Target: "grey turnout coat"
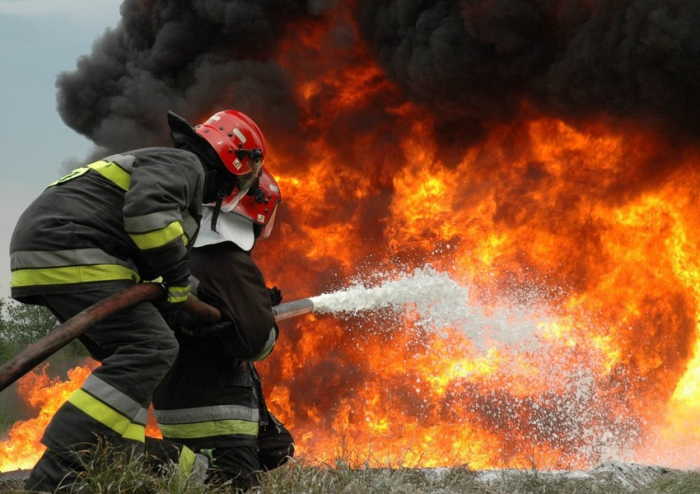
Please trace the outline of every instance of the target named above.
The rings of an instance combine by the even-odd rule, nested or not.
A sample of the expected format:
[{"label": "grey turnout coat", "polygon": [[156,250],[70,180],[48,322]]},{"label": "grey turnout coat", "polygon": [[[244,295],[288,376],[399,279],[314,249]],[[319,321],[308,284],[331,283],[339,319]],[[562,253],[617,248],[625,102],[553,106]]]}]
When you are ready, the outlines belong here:
[{"label": "grey turnout coat", "polygon": [[10,244],[12,277],[11,296],[21,302],[35,303],[34,296],[43,294],[72,293],[119,284],[128,285],[161,276],[186,262],[187,252],[197,233],[201,214],[204,168],[195,154],[184,150],[171,148],[145,148],[114,155],[77,169],[50,185],[28,208],[20,217]]}]

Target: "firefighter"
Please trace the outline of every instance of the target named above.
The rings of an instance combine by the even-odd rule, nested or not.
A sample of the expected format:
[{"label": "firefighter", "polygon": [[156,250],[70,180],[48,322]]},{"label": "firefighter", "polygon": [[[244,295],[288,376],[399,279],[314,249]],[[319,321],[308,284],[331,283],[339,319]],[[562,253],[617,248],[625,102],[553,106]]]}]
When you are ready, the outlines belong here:
[{"label": "firefighter", "polygon": [[201,232],[192,250],[190,264],[193,277],[199,281],[195,293],[202,301],[219,307],[225,322],[206,329],[184,321],[178,335],[180,350],[175,363],[154,393],[153,401],[155,416],[164,439],[185,445],[198,453],[207,453],[212,461],[207,481],[219,485],[227,483],[236,489],[245,490],[259,483],[258,472],[279,467],[294,453],[292,434],[266,409],[260,379],[253,363],[268,357],[279,335],[272,308],[282,300],[281,291],[275,287],[268,289],[262,273],[250,255],[256,241],[266,239],[271,232],[281,195],[275,179],[264,168],[258,185],[245,196],[227,198],[218,216],[213,205],[204,208]]},{"label": "firefighter", "polygon": [[141,281],[161,279],[166,292],[163,301],[139,303],[106,319],[86,331],[79,338],[94,359],[102,363],[56,413],[44,432],[42,442],[47,448],[24,485],[30,491],[53,491],[76,482],[79,451],[91,448],[101,438],[120,451],[139,454],[144,450],[145,423],[152,393],[177,357],[178,343],[168,323],[176,319],[189,293],[189,250],[198,233],[203,203],[213,201],[217,210],[225,196],[236,190],[246,192],[257,179],[264,159],[264,138],[252,119],[237,111],[220,111],[196,128],[171,111],[167,118],[174,147],[144,148],[113,155],[78,169],[49,185],[20,217],[11,240],[11,297],[21,302],[46,306],[61,323],[97,302]]}]

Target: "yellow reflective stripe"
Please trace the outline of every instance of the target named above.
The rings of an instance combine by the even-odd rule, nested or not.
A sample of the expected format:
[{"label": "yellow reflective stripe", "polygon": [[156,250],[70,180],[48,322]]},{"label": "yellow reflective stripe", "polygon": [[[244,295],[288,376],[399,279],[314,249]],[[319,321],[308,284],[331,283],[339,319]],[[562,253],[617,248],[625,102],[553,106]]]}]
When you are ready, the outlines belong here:
[{"label": "yellow reflective stripe", "polygon": [[175,239],[182,237],[184,233],[181,223],[178,221],[173,221],[166,227],[152,232],[141,234],[129,234],[132,239],[141,250],[145,250],[160,247]]},{"label": "yellow reflective stripe", "polygon": [[133,417],[132,422],[138,423],[142,425],[146,424],[148,416],[148,411],[138,402],[118,389],[104,381],[93,373],[87,379],[81,387],[82,390],[114,409],[123,415],[129,417]]},{"label": "yellow reflective stripe", "polygon": [[145,426],[137,423],[131,423],[127,428],[122,435],[123,438],[140,442],[145,442]]},{"label": "yellow reflective stripe", "polygon": [[55,268],[25,269],[12,271],[11,287],[18,287],[69,284],[103,281],[130,280],[137,283],[141,278],[137,272],[122,266],[110,264],[102,265],[71,266]]},{"label": "yellow reflective stripe", "polygon": [[73,170],[66,175],[62,177],[56,181],[50,184],[47,188],[51,187],[78,177],[88,172],[90,170],[86,167],[82,167]]},{"label": "yellow reflective stripe", "polygon": [[254,361],[259,361],[263,360],[269,356],[272,351],[275,345],[271,345],[273,346],[266,347],[262,354],[259,355],[252,360]]},{"label": "yellow reflective stripe", "polygon": [[196,458],[195,454],[192,450],[185,446],[184,446],[182,450],[178,459],[177,470],[177,474],[185,477],[189,476],[192,472],[194,463]]},{"label": "yellow reflective stripe", "polygon": [[125,191],[129,191],[131,177],[130,173],[125,170],[113,162],[99,161],[88,165],[88,168],[92,169],[99,173],[106,178]]},{"label": "yellow reflective stripe", "polygon": [[189,286],[169,286],[168,289],[168,303],[180,303],[185,302],[189,295]]},{"label": "yellow reflective stripe", "polygon": [[[143,442],[145,435],[145,429],[143,425],[135,424],[127,417],[118,412],[79,388],[69,399],[68,401],[86,414],[107,427],[126,438]],[[137,433],[137,430],[143,430],[143,433]]]},{"label": "yellow reflective stripe", "polygon": [[159,426],[164,437],[170,439],[192,439],[215,436],[236,434],[257,436],[258,432],[258,422],[231,419],[227,420],[186,424],[166,425],[159,422]]}]

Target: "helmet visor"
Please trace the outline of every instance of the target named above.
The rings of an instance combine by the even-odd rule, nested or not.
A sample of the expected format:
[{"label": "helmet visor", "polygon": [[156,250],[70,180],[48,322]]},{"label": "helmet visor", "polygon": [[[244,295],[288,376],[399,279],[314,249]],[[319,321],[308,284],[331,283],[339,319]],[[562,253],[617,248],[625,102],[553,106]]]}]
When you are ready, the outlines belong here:
[{"label": "helmet visor", "polygon": [[262,165],[262,161],[248,161],[252,168],[253,166],[253,171],[242,175],[237,176],[238,182],[236,189],[234,189],[233,193],[225,198],[222,204],[221,210],[225,212],[229,212],[236,208],[240,202],[246,195],[255,190],[258,186],[261,173]]},{"label": "helmet visor", "polygon": [[277,208],[275,208],[268,222],[263,228],[260,235],[260,240],[264,240],[268,238],[270,235],[272,231],[274,226]]},{"label": "helmet visor", "polygon": [[234,210],[238,205],[242,199],[247,195],[247,191],[237,190],[239,191],[235,191],[224,199],[221,206],[221,211],[226,212],[230,212]]}]

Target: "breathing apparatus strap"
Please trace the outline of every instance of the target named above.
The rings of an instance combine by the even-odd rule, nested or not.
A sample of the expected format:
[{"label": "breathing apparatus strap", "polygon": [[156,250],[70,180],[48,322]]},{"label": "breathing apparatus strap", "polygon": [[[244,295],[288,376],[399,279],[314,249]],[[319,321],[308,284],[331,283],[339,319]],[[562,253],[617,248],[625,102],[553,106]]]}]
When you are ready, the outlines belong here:
[{"label": "breathing apparatus strap", "polygon": [[217,193],[217,196],[211,222],[211,230],[218,233],[216,227],[217,220],[222,208],[223,202],[233,191],[237,184],[237,177],[230,175],[227,171],[219,169],[217,177],[221,177],[222,172],[224,174],[220,187]]}]

